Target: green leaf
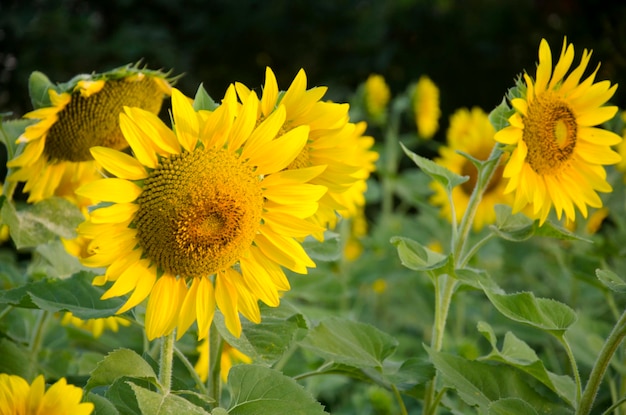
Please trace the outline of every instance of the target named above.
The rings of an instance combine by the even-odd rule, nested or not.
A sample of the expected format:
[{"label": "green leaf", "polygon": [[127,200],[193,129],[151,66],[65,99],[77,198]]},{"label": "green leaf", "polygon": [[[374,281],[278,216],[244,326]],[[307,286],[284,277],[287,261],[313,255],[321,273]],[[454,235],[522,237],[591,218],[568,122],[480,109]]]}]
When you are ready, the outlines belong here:
[{"label": "green leaf", "polygon": [[202,83],[198,87],[196,94],[194,98],[193,107],[195,111],[204,110],[213,111],[219,106],[210,96],[204,87]]},{"label": "green leaf", "polygon": [[82,271],[66,279],[46,279],[30,283],[17,288],[5,291],[0,291],[0,303],[9,304],[19,307],[32,308],[37,308],[52,312],[69,311],[81,319],[87,319],[112,316],[120,308],[125,300],[118,298],[114,298],[106,300],[100,300],[104,290],[91,284],[94,274],[89,272]]},{"label": "green leaf", "polygon": [[418,155],[408,149],[401,142],[400,144],[404,151],[411,160],[434,180],[440,183],[449,192],[455,187],[469,180],[469,176],[461,176],[438,164],[431,160]]},{"label": "green leaf", "polygon": [[231,392],[232,400],[228,411],[229,415],[273,415],[277,414],[310,415],[317,415],[326,414],[321,404],[317,402],[294,380],[273,369],[257,365],[239,365],[232,368],[229,373],[228,382]]},{"label": "green leaf", "polygon": [[571,408],[556,404],[553,400],[536,391],[528,382],[527,376],[516,369],[508,366],[490,364],[474,361],[470,361],[457,356],[441,352],[435,352],[427,348],[432,361],[442,377],[446,386],[456,389],[461,399],[471,406],[477,406],[485,411],[496,401],[507,398],[517,398],[524,401],[541,413],[547,413],[557,415],[571,414]]},{"label": "green leaf", "polygon": [[530,405],[524,401],[518,398],[504,398],[493,402],[489,407],[488,415],[538,415],[537,411]]},{"label": "green leaf", "polygon": [[515,110],[509,106],[507,101],[504,96],[500,104],[490,112],[489,116],[489,120],[496,132],[504,128],[509,125],[508,119],[514,114]]},{"label": "green leaf", "polygon": [[38,109],[44,107],[48,107],[52,105],[48,91],[51,89],[56,89],[54,84],[49,79],[46,75],[38,71],[33,71],[30,76],[28,85],[30,98],[34,109]]},{"label": "green leaf", "polygon": [[324,241],[321,242],[313,238],[307,238],[302,244],[303,247],[309,255],[314,261],[325,261],[327,262],[336,261],[340,259],[342,255],[342,248],[339,234],[331,232],[326,232],[324,236]]},{"label": "green leaf", "polygon": [[238,350],[257,361],[272,364],[280,359],[296,340],[296,336],[302,329],[306,329],[306,325],[301,314],[297,313],[286,305],[284,300],[278,308],[272,308],[262,307],[262,321],[258,325],[242,318],[242,335],[238,338],[234,337],[228,330],[225,325],[223,316],[219,311],[215,313],[214,323],[220,334],[227,342]]},{"label": "green leaf", "polygon": [[76,227],[85,220],[83,215],[77,207],[66,199],[56,197],[43,200],[35,204],[22,205],[16,206],[8,202],[3,203],[0,214],[3,223],[9,226],[11,236],[18,249],[33,247],[47,242],[60,236],[67,239],[76,238]]},{"label": "green leaf", "polygon": [[135,393],[140,410],[142,414],[159,415],[178,415],[182,414],[189,415],[210,415],[205,410],[178,396],[170,393],[166,395],[151,391],[133,383],[128,383]]},{"label": "green leaf", "polygon": [[13,159],[18,149],[18,145],[16,142],[19,137],[25,130],[29,126],[35,123],[35,120],[27,119],[18,119],[14,120],[0,120],[0,140],[5,146],[7,150],[7,160]]},{"label": "green leaf", "polygon": [[130,377],[143,378],[155,383],[157,380],[157,376],[151,366],[139,355],[135,352],[129,349],[117,349],[106,356],[96,367],[91,374],[86,386],[87,391],[99,386],[108,386],[118,379],[125,376]]},{"label": "green leaf", "polygon": [[536,298],[532,292],[523,292],[512,294],[499,294],[485,289],[485,293],[493,305],[504,315],[512,320],[530,325],[558,336],[560,336],[575,322],[577,317],[575,312],[568,306],[562,303],[552,299]]},{"label": "green leaf", "polygon": [[224,408],[218,407],[216,408],[215,408],[211,411],[211,415],[228,415],[228,411]]},{"label": "green leaf", "polygon": [[416,241],[409,238],[399,236],[395,236],[390,239],[391,244],[396,246],[402,265],[410,269],[418,271],[437,271],[436,274],[450,273],[453,271],[451,257],[431,250]]},{"label": "green leaf", "polygon": [[496,214],[496,224],[489,227],[495,234],[504,239],[515,242],[522,242],[534,236],[539,236],[550,237],[563,240],[579,240],[589,242],[591,241],[581,237],[564,228],[555,225],[548,221],[544,222],[543,226],[539,226],[539,220],[532,220],[522,213],[512,214],[512,207],[505,205],[497,205],[494,207]]},{"label": "green leaf", "polygon": [[382,368],[384,360],[394,352],[398,344],[394,338],[370,325],[345,319],[333,317],[322,321],[319,325],[310,330],[308,335],[299,343],[305,348],[330,361],[344,364],[361,368],[366,367]]},{"label": "green leaf", "polygon": [[454,276],[465,285],[481,290],[488,289],[495,292],[502,291],[497,284],[490,276],[486,271],[482,270],[475,269],[469,268],[462,268],[454,270]]},{"label": "green leaf", "polygon": [[115,381],[106,389],[105,396],[110,402],[114,404],[115,408],[119,411],[120,415],[145,415],[140,412],[135,393],[129,384],[134,383],[134,379],[125,376],[119,378]]},{"label": "green leaf", "polygon": [[557,394],[573,407],[575,401],[576,385],[571,377],[563,375],[557,375],[548,371],[533,349],[524,342],[518,338],[511,332],[506,332],[501,351],[497,347],[497,339],[490,325],[482,321],[478,323],[478,330],[485,336],[492,346],[493,351],[480,360],[490,360],[510,365],[530,375],[538,380]]},{"label": "green leaf", "polygon": [[31,264],[31,272],[34,274],[40,274],[53,277],[62,278],[66,278],[80,271],[89,271],[89,269],[81,264],[78,258],[68,253],[60,240],[54,240],[47,243],[41,244],[36,247],[35,251],[38,255]]},{"label": "green leaf", "polygon": [[5,338],[1,338],[0,341],[0,362],[0,373],[5,373],[18,375],[24,378],[29,379],[33,377],[36,373],[32,373],[35,367],[31,363],[31,358],[26,348],[15,343]]},{"label": "green leaf", "polygon": [[622,293],[626,292],[626,281],[610,270],[606,270],[596,269],[596,276],[603,284],[605,286],[613,291],[617,292]]},{"label": "green leaf", "polygon": [[92,402],[94,405],[94,411],[91,415],[119,415],[120,413],[110,401],[104,397],[90,392],[86,395],[85,400],[87,402]]}]

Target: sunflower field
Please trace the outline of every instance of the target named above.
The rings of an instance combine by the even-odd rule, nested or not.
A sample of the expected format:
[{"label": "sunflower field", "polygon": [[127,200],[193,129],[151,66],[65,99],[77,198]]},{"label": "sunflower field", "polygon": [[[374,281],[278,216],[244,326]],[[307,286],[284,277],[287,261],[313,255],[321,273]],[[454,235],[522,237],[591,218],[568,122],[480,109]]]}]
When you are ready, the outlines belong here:
[{"label": "sunflower field", "polygon": [[590,1],[514,2],[437,0],[281,2],[165,2],[115,1],[106,8],[76,0],[0,4],[0,173],[0,415],[75,414],[81,415],[444,414],[527,415],[550,414],[626,414],[626,215],[626,101],[619,85],[624,79],[624,6],[601,7]]}]

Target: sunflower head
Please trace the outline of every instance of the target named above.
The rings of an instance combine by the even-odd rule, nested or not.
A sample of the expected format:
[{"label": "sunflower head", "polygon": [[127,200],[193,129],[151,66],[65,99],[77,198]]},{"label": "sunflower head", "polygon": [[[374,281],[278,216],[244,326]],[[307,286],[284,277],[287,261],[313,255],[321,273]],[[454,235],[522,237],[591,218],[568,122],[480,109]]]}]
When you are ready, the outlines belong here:
[{"label": "sunflower head", "polygon": [[73,326],[90,332],[94,338],[98,338],[101,336],[105,329],[110,330],[114,332],[118,332],[120,326],[130,326],[130,321],[122,317],[114,316],[109,317],[84,320],[74,316],[71,312],[66,312],[61,319],[61,324],[67,326]]},{"label": "sunflower head", "polygon": [[54,195],[70,197],[79,185],[96,178],[97,168],[89,149],[94,146],[103,146],[116,149],[122,149],[128,146],[119,127],[119,115],[125,106],[138,107],[153,113],[159,113],[164,98],[170,94],[171,84],[175,79],[164,73],[141,68],[136,65],[129,65],[105,73],[77,76],[66,83],[54,85],[43,74],[36,72],[31,76],[30,89],[36,109],[24,115],[26,119],[38,120],[27,128],[17,141],[22,147],[18,155],[6,164],[12,169],[7,180],[25,183],[24,191],[29,193],[28,202],[36,202]]},{"label": "sunflower head", "polygon": [[591,52],[584,50],[579,65],[570,71],[574,58],[574,48],[565,38],[557,64],[553,66],[551,51],[547,42],[542,39],[539,49],[539,60],[535,79],[528,74],[523,75],[523,85],[509,100],[515,112],[508,119],[509,125],[498,132],[495,137],[496,141],[510,146],[511,156],[503,173],[508,182],[505,192],[514,194],[514,213],[529,207],[525,212],[538,219],[543,224],[553,206],[559,220],[564,213],[568,220],[575,221],[575,207],[586,217],[588,212],[588,206],[598,208],[603,204],[597,192],[610,192],[613,188],[607,183],[604,165],[615,164],[621,160],[621,156],[610,148],[621,141],[621,136],[597,127],[613,117],[617,111],[617,107],[604,105],[615,93],[617,85],[611,85],[609,81],[594,82],[599,66],[586,78],[581,80],[591,58]]},{"label": "sunflower head", "polygon": [[373,74],[369,76],[364,85],[364,90],[365,106],[368,114],[375,120],[382,118],[385,112],[391,96],[390,89],[382,75]]},{"label": "sunflower head", "polygon": [[[456,220],[460,220],[464,214],[478,178],[478,170],[472,161],[458,152],[467,154],[478,160],[488,160],[495,143],[494,137],[495,131],[489,120],[488,116],[481,108],[475,107],[470,110],[463,108],[456,111],[450,118],[450,123],[447,133],[447,145],[440,148],[440,157],[436,159],[437,163],[460,175],[470,177],[467,181],[452,190],[452,198]],[[510,195],[504,195],[505,182],[502,177],[503,164],[507,157],[503,156],[491,180],[484,192],[473,223],[474,230],[478,231],[487,225],[496,222],[494,207],[497,204],[511,204],[513,199]],[[449,220],[452,220],[452,210],[445,189],[440,183],[432,182],[431,186],[435,193],[431,198],[431,203],[441,207],[441,214]]]},{"label": "sunflower head", "polygon": [[279,134],[284,127],[287,112],[282,104],[259,123],[258,112],[261,103],[253,92],[243,105],[230,105],[234,87],[230,87],[221,105],[213,111],[194,110],[191,101],[177,90],[173,89],[172,102],[173,129],[168,128],[155,114],[142,109],[126,107],[120,118],[121,129],[132,150],[132,156],[107,147],[94,147],[91,151],[94,157],[112,176],[82,186],[76,193],[103,202],[90,212],[88,220],[79,226],[79,237],[86,239],[86,249],[73,251],[84,254],[82,261],[86,266],[106,268],[105,273],[97,279],[97,283],[113,282],[102,298],[109,298],[133,292],[118,313],[125,312],[148,298],[145,327],[149,340],[169,333],[178,328],[179,338],[197,320],[199,337],[207,336],[216,306],[224,314],[227,328],[237,336],[241,331],[239,312],[253,322],[260,322],[259,299],[271,307],[279,304],[279,293],[290,288],[282,267],[301,273],[315,266],[297,240],[318,231],[318,226],[306,220],[316,212],[326,187],[311,183],[325,168],[316,166],[292,170],[287,169],[307,143],[309,127],[304,125]]},{"label": "sunflower head", "polygon": [[433,81],[428,76],[422,75],[412,90],[412,102],[415,120],[419,136],[425,139],[431,139],[439,128],[439,119],[441,115],[439,100],[439,89]]}]

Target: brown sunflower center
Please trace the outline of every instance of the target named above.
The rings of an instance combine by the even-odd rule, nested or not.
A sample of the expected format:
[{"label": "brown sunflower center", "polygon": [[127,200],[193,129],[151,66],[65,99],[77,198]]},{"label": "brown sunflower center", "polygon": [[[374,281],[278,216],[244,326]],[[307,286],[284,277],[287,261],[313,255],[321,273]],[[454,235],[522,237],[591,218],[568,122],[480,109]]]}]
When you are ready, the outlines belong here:
[{"label": "brown sunflower center", "polygon": [[212,274],[219,270],[231,266],[252,243],[262,220],[263,195],[260,183],[252,168],[243,164],[236,155],[225,150],[204,150],[199,148],[192,152],[185,152],[161,161],[159,165],[144,182],[143,192],[138,199],[139,208],[134,224],[137,228],[139,243],[148,258],[164,271],[174,275],[195,277]]},{"label": "brown sunflower center", "polygon": [[528,147],[527,160],[532,169],[538,174],[550,174],[560,169],[571,157],[575,149],[577,138],[577,124],[575,115],[569,106],[558,98],[546,93],[537,97],[529,104],[527,114],[523,119],[524,126],[522,138]]},{"label": "brown sunflower center", "polygon": [[138,107],[157,114],[161,108],[164,92],[153,78],[147,76],[135,81],[117,80],[108,80],[100,91],[85,98],[79,93],[73,93],[69,103],[58,115],[58,120],[48,131],[44,153],[51,162],[64,161],[78,162],[92,160],[89,149],[94,146],[105,146],[120,150],[128,146],[119,127],[119,115],[125,106]]}]

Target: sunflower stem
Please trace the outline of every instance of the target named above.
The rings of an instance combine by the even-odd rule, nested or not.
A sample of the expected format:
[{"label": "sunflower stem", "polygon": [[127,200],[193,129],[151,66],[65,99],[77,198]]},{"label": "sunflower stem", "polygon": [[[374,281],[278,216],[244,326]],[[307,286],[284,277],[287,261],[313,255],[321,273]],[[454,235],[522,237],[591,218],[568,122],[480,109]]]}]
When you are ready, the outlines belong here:
[{"label": "sunflower stem", "polygon": [[175,336],[175,329],[173,332],[161,338],[160,364],[159,365],[159,380],[163,395],[169,394],[171,390],[171,383],[173,363],[173,359]]},{"label": "sunflower stem", "polygon": [[586,385],[583,391],[575,413],[577,415],[588,415],[591,410],[597,393],[606,371],[613,356],[626,335],[626,310],[623,313],[606,340],[593,366]]},{"label": "sunflower stem", "polygon": [[557,338],[564,348],[570,362],[576,385],[576,407],[581,399],[581,388],[582,390],[580,375],[576,361],[571,348],[567,340],[564,335],[558,335]]},{"label": "sunflower stem", "polygon": [[210,346],[209,353],[209,374],[208,379],[209,383],[208,387],[209,395],[215,402],[216,408],[219,404],[221,391],[221,356],[223,348],[223,340],[218,331],[213,326],[209,333],[209,342]]},{"label": "sunflower stem", "polygon": [[30,358],[29,373],[33,373],[37,359],[37,355],[39,352],[43,339],[46,324],[50,315],[49,311],[39,310],[38,316],[31,336],[29,347],[30,354]]},{"label": "sunflower stem", "polygon": [[174,353],[176,356],[183,364],[186,368],[198,387],[201,393],[206,395],[208,392],[205,385],[200,378],[194,367],[189,360],[186,355],[175,346],[174,345]]}]

